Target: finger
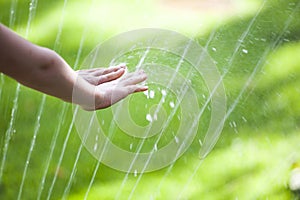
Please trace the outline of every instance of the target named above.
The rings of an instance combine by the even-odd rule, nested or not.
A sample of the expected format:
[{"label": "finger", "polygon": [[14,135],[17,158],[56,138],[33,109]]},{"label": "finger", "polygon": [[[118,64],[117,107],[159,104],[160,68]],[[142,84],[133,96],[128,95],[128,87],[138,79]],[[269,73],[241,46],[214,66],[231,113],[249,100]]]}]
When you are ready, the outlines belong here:
[{"label": "finger", "polygon": [[148,90],[148,86],[136,85],[129,85],[131,86],[127,86],[123,88],[114,94],[112,99],[111,100],[111,104],[113,104],[119,101],[124,98],[133,93],[140,92],[142,92]]},{"label": "finger", "polygon": [[129,85],[131,86],[127,86],[128,95],[134,93],[139,92],[143,92],[147,90],[148,90],[148,86],[138,85]]},{"label": "finger", "polygon": [[98,76],[108,74],[114,72],[115,72],[121,69],[125,69],[125,66],[114,66],[112,67],[111,67],[99,70],[95,70],[93,73],[94,76]]},{"label": "finger", "polygon": [[136,92],[143,92],[148,90],[148,86],[143,86],[137,85],[138,87],[133,91]]},{"label": "finger", "polygon": [[89,83],[93,85],[97,85],[98,81],[98,79],[90,74],[90,73],[81,72],[77,72],[80,77]]},{"label": "finger", "polygon": [[106,69],[104,68],[94,68],[90,69],[87,69],[77,70],[78,73],[88,74],[92,73],[96,71],[103,71]]},{"label": "finger", "polygon": [[99,77],[98,84],[100,84],[111,81],[115,80],[119,78],[124,74],[125,70],[122,68],[119,69],[119,70],[111,72],[111,73],[106,74]]},{"label": "finger", "polygon": [[147,76],[144,71],[137,71],[139,72],[134,72],[129,74],[126,76],[121,79],[123,80],[120,80],[120,84],[122,84],[126,86],[129,85],[134,85],[142,82],[146,80],[147,78]]}]

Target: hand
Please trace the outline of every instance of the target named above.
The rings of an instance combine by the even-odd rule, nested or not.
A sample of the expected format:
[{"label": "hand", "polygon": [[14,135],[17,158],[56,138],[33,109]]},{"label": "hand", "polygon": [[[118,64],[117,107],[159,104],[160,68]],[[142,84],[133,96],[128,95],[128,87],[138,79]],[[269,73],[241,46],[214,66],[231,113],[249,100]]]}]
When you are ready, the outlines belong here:
[{"label": "hand", "polygon": [[84,79],[84,80],[93,85],[96,86],[95,93],[95,105],[91,106],[92,105],[86,106],[81,106],[86,110],[95,110],[99,109],[106,108],[126,97],[132,93],[144,91],[149,87],[141,85],[136,85],[146,80],[147,78],[146,74],[142,71],[125,74],[126,66],[122,65],[117,66],[108,68],[101,68],[77,71],[78,75]]},{"label": "hand", "polygon": [[95,101],[96,103],[95,108],[98,109],[105,108],[110,106],[126,97],[132,93],[145,91],[149,88],[148,87],[143,85],[138,85],[138,83],[140,83],[146,80],[147,76],[144,71],[141,70],[136,72],[130,73],[124,75],[120,78],[115,80],[103,83],[96,87],[96,93],[98,93],[100,97],[99,99]]}]

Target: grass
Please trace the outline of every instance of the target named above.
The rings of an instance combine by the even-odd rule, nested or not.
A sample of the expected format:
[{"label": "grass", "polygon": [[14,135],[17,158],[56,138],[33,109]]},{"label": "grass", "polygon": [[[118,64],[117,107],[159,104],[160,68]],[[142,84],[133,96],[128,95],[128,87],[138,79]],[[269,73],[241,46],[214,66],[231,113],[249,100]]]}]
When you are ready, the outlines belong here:
[{"label": "grass", "polygon": [[[300,117],[299,102],[299,48],[299,9],[293,12],[299,1],[289,0],[268,1],[250,28],[243,41],[239,41],[251,23],[262,1],[246,1],[238,7],[234,15],[223,15],[216,13],[195,13],[185,7],[181,9],[192,13],[188,17],[179,10],[172,7],[159,7],[156,1],[143,1],[134,3],[127,1],[96,1],[92,8],[92,14],[88,14],[91,2],[72,1],[67,3],[65,12],[62,11],[63,2],[52,2],[40,0],[29,37],[31,41],[55,49],[74,67],[78,67],[84,58],[98,42],[103,41],[115,34],[135,28],[148,27],[168,28],[191,36],[198,35],[197,40],[204,47],[209,40],[210,34],[214,32],[214,37],[207,46],[210,54],[221,72],[230,71],[224,80],[229,109],[257,65],[258,71],[251,83],[247,86],[234,111],[228,119],[216,147],[200,166],[199,170],[193,175],[196,168],[201,161],[198,158],[199,144],[196,140],[185,154],[177,161],[169,173],[167,168],[143,175],[133,194],[133,199],[176,199],[181,192],[182,199],[288,199],[298,198],[288,190],[289,169],[292,162],[299,159],[299,121]],[[74,127],[70,126],[72,117],[71,106],[51,97],[47,97],[40,123],[40,128],[33,151],[24,185],[22,199],[36,198],[50,153],[52,140],[59,128],[54,151],[49,166],[41,199],[47,198],[55,173],[58,175],[51,194],[51,199],[61,198],[68,183],[81,141]],[[28,88],[21,87],[16,116],[0,190],[0,199],[15,199],[18,194],[25,164],[36,125],[36,119],[42,95]],[[119,191],[125,174],[100,164],[94,184],[89,194],[89,199],[113,199]],[[97,162],[83,147],[75,172],[68,199],[83,199]],[[8,128],[15,94],[16,83],[8,77],[4,77],[4,85],[0,85],[2,89],[0,111],[2,116],[0,121],[2,156],[5,132]],[[28,10],[23,9],[28,6],[28,1],[18,1],[15,23],[12,28],[23,34],[26,27]],[[130,173],[122,192],[120,198],[125,200],[133,190],[138,177]],[[9,25],[10,1],[0,1],[0,22]],[[62,32],[58,43],[54,46],[63,14]],[[78,49],[83,35],[87,36],[83,41],[83,49],[77,62]],[[66,145],[64,157],[59,161],[64,145]],[[262,58],[263,53],[270,47],[269,53]],[[287,22],[291,23],[283,32]],[[241,45],[234,54],[237,44]],[[205,128],[205,122],[200,132]],[[192,175],[191,182],[187,183]]]},{"label": "grass", "polygon": [[[180,159],[163,182],[161,177],[165,170],[144,175],[134,194],[133,199],[151,199],[151,197],[155,199],[174,199],[180,194],[185,186],[187,186],[183,192],[182,199],[197,199],[200,197],[204,199],[264,199],[268,198],[273,199],[290,199],[294,196],[288,191],[288,181],[290,166],[294,160],[299,158],[297,153],[299,150],[299,132],[291,133],[283,140],[280,133],[271,133],[265,132],[254,136],[251,130],[248,137],[242,136],[234,137],[231,142],[224,148],[213,151],[208,158],[204,160],[199,169],[188,186],[186,184],[193,171],[201,160],[188,156],[184,159]],[[89,198],[94,199],[112,199],[119,190],[123,179],[110,182],[100,182],[94,186],[90,193]],[[123,191],[121,199],[126,199],[131,192],[137,178],[131,175]],[[71,196],[70,199],[82,199],[85,193],[84,192]],[[249,132],[246,129],[242,132]]]}]

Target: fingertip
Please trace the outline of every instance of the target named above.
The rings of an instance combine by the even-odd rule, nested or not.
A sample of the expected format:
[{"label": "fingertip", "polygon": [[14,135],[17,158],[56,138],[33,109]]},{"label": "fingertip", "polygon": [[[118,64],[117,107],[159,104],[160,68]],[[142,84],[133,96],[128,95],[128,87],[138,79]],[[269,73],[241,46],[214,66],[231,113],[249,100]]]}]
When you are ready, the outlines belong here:
[{"label": "fingertip", "polygon": [[143,86],[139,87],[136,91],[137,92],[143,92],[148,90],[148,86]]},{"label": "fingertip", "polygon": [[117,72],[122,73],[122,74],[125,73],[126,70],[123,68],[119,68]]},{"label": "fingertip", "polygon": [[143,70],[139,70],[138,73],[140,74],[144,74],[146,72]]},{"label": "fingertip", "polygon": [[142,89],[144,91],[148,90],[148,86],[143,86]]},{"label": "fingertip", "polygon": [[127,63],[121,63],[117,65],[117,67],[124,68],[126,68]]},{"label": "fingertip", "polygon": [[142,77],[143,82],[144,81],[148,78],[147,74],[143,74]]},{"label": "fingertip", "polygon": [[108,72],[114,71],[118,71],[120,68],[120,66],[111,66],[108,68]]}]

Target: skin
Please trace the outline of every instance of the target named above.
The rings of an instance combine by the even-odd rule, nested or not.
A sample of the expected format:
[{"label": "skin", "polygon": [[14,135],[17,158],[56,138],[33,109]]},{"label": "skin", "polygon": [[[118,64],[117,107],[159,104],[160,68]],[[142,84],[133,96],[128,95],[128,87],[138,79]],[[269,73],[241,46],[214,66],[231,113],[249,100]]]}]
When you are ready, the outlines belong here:
[{"label": "skin", "polygon": [[54,96],[68,102],[76,103],[87,110],[95,110],[108,107],[129,95],[136,92],[141,92],[147,90],[147,86],[138,85],[147,79],[147,77],[143,70],[131,73],[125,73],[126,66],[122,65],[108,68],[98,68],[86,70],[75,71],[56,53],[49,49],[35,45],[24,39],[0,23],[0,71],[16,80],[24,85],[49,95]]}]

